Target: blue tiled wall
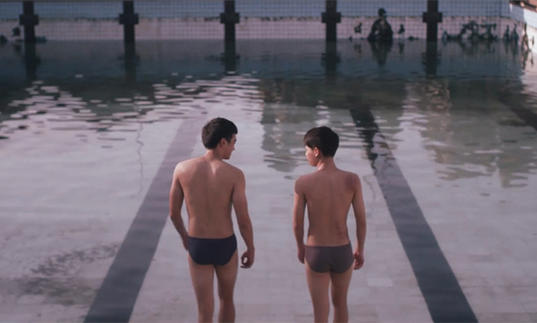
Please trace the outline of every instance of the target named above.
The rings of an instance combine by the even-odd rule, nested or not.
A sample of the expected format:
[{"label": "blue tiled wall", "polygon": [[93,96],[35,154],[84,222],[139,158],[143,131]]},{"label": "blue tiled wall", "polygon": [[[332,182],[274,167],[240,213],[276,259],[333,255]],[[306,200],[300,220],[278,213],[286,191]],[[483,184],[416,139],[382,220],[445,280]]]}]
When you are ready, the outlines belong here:
[{"label": "blue tiled wall", "polygon": [[439,0],[439,11],[443,13],[444,16],[469,16],[492,17],[497,17],[501,15],[503,9],[508,7],[509,3],[508,0]]},{"label": "blue tiled wall", "polygon": [[[135,4],[135,10],[142,17],[155,18],[218,17],[223,10],[223,0],[137,0]],[[244,17],[319,17],[325,6],[325,0],[236,0],[236,9]],[[104,18],[116,18],[121,10],[121,1],[108,1],[36,2],[35,9],[42,18],[87,18],[91,19]],[[385,8],[389,16],[420,16],[427,8],[427,0],[338,0],[338,10],[344,16],[376,16],[378,8]],[[508,0],[440,0],[439,4],[440,10],[446,16],[509,16]],[[0,2],[0,19],[17,19],[22,9],[21,1],[16,2]]]},{"label": "blue tiled wall", "polygon": [[0,19],[16,19],[21,12],[22,10],[22,4],[20,3],[15,3],[7,2],[9,3],[1,2],[0,3]]}]

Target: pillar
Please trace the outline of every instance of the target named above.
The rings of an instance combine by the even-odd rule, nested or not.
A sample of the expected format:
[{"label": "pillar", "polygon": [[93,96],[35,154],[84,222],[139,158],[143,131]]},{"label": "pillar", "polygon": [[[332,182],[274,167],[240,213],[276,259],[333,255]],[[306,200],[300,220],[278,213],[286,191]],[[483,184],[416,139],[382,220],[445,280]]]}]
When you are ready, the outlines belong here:
[{"label": "pillar", "polygon": [[337,23],[341,23],[341,13],[337,12],[337,0],[326,0],[326,11],[322,13],[322,23],[326,23],[326,42],[335,42],[337,39]]},{"label": "pillar", "polygon": [[442,22],[442,14],[438,10],[438,4],[439,4],[438,0],[427,0],[427,12],[423,12],[423,22],[427,24],[427,36],[426,38],[428,42],[432,41],[436,42],[438,38],[438,23]]},{"label": "pillar", "polygon": [[35,31],[35,27],[39,22],[39,17],[34,14],[34,1],[23,1],[23,14],[19,16],[19,25],[24,26],[24,38],[26,43],[35,43],[36,41]]}]

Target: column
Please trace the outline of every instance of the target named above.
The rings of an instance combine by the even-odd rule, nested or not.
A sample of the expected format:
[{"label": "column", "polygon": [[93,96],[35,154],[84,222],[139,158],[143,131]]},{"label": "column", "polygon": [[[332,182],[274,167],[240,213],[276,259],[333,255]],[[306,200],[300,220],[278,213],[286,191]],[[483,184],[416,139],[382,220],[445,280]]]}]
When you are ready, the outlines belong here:
[{"label": "column", "polygon": [[23,1],[23,14],[19,16],[19,25],[24,26],[24,35],[26,43],[35,43],[36,41],[35,31],[35,27],[39,22],[39,17],[34,14],[34,1]]},{"label": "column", "polygon": [[438,10],[438,0],[427,0],[427,12],[423,12],[423,22],[427,24],[427,38],[426,36],[427,41],[432,41],[436,42],[438,38],[438,23],[442,22],[442,14]]},{"label": "column", "polygon": [[124,43],[135,43],[135,25],[139,23],[139,15],[134,13],[134,1],[123,1],[123,13],[119,15],[119,23],[124,26]]},{"label": "column", "polygon": [[341,23],[341,13],[337,12],[337,0],[326,0],[326,11],[322,15],[322,23],[326,23],[326,42],[333,42],[337,40],[337,23]]},{"label": "column", "polygon": [[225,42],[235,42],[235,24],[238,24],[240,20],[240,16],[235,10],[235,0],[224,0],[224,13],[221,13],[220,18],[220,22],[225,25]]}]

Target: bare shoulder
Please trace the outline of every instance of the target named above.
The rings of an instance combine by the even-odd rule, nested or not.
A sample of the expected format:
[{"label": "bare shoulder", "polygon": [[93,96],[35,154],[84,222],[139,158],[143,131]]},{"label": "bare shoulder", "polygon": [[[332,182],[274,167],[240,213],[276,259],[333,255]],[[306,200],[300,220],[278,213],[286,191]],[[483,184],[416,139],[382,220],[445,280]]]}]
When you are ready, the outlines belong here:
[{"label": "bare shoulder", "polygon": [[347,177],[353,180],[358,181],[359,181],[359,175],[355,173],[348,171],[342,171],[346,177]]},{"label": "bare shoulder", "polygon": [[360,180],[359,176],[355,173],[341,170],[341,173],[345,181],[346,185],[354,190],[358,189],[360,186]]},{"label": "bare shoulder", "polygon": [[311,174],[306,174],[299,177],[295,182],[295,191],[303,191],[305,187],[307,187],[313,180],[315,176],[315,173],[309,173]]},{"label": "bare shoulder", "polygon": [[221,166],[222,168],[225,172],[227,174],[233,178],[233,180],[244,180],[244,176],[245,178],[243,171],[237,167],[230,164],[224,161],[221,161],[222,165]]},{"label": "bare shoulder", "polygon": [[175,173],[179,174],[182,173],[186,172],[191,169],[197,165],[201,163],[202,158],[201,157],[198,157],[186,160],[185,160],[178,163],[177,164],[175,168]]},{"label": "bare shoulder", "polygon": [[228,163],[224,161],[221,161],[221,167],[227,172],[235,176],[243,175],[243,172],[239,168]]}]

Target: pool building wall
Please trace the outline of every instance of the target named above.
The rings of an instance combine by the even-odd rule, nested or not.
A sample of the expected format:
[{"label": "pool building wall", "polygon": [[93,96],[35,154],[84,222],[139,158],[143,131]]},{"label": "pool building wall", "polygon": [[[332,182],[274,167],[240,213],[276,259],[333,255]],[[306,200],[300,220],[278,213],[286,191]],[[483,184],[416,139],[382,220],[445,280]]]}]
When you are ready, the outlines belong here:
[{"label": "pool building wall", "polygon": [[[134,1],[134,10],[139,16],[139,23],[135,26],[136,40],[223,39],[225,30],[219,18],[224,9],[223,0],[185,1],[159,0],[155,1]],[[321,16],[325,9],[325,0],[303,1],[266,1],[238,0],[235,7],[241,18],[236,27],[236,39],[324,39],[325,29]],[[118,17],[122,10],[122,1],[35,1],[35,12],[39,17],[39,23],[36,27],[37,36],[47,40],[123,40],[123,26],[118,23]],[[535,41],[537,34],[537,11],[510,3],[506,0],[474,0],[470,2],[458,0],[439,0],[439,10],[444,17],[438,26],[438,39],[459,34],[465,25],[473,21],[478,25],[478,32],[483,35],[489,25],[491,34],[501,39],[507,34],[521,43],[527,34],[526,47],[537,52]],[[395,38],[425,39],[426,35],[426,26],[421,15],[427,10],[427,2],[423,0],[396,1],[392,0],[374,1],[370,0],[362,1],[338,0],[337,9],[342,15],[341,21],[337,26],[337,37],[341,39],[365,38],[377,16],[377,9],[385,7]],[[22,1],[2,1],[0,5],[0,34],[12,39],[13,29],[19,26],[19,16],[22,12]]]}]

